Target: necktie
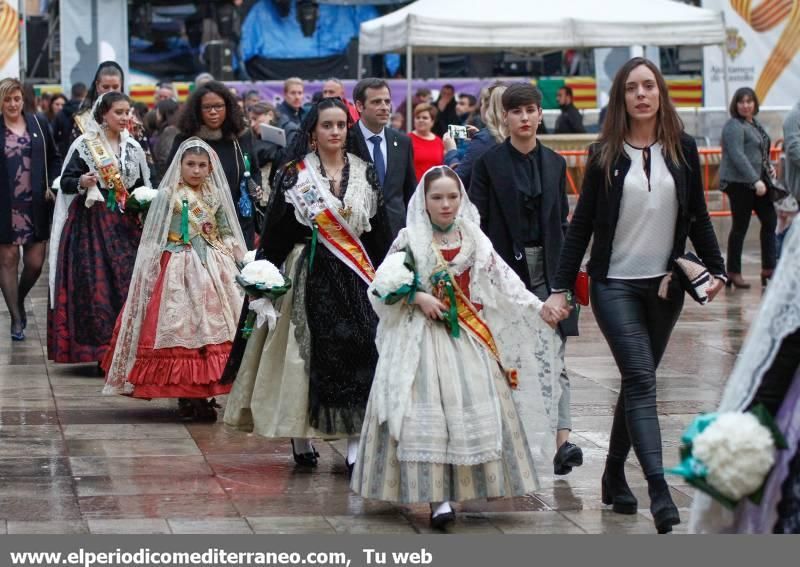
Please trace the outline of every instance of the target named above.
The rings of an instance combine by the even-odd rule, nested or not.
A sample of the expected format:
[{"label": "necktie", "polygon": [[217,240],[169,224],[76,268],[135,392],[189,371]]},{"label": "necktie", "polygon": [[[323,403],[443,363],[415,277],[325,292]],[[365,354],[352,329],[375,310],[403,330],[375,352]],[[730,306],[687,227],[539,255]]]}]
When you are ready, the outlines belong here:
[{"label": "necktie", "polygon": [[373,160],[379,182],[383,187],[386,171],[386,166],[381,148],[381,136],[375,135],[369,138],[369,140],[373,145]]}]

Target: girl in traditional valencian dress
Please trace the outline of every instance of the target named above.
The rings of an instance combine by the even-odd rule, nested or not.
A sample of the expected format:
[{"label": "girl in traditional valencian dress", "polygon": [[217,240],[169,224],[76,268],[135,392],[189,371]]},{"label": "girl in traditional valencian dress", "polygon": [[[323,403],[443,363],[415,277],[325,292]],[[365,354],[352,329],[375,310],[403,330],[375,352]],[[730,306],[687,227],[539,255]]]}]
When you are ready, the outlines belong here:
[{"label": "girl in traditional valencian dress", "polygon": [[339,98],[325,98],[308,113],[290,153],[293,160],[277,173],[268,208],[258,256],[284,268],[285,275],[292,280],[292,289],[275,304],[281,314],[276,327],[255,329],[248,341],[225,411],[225,423],[269,437],[291,437],[295,462],[301,466],[317,466],[318,456],[310,438],[348,438],[347,468],[352,468],[377,358],[374,340],[377,320],[366,296],[367,286],[391,242],[380,189],[373,166],[344,150],[350,118],[346,107]]},{"label": "girl in traditional valencian dress", "polygon": [[127,302],[118,322],[112,349],[104,362],[107,378],[104,393],[117,393],[140,398],[178,398],[182,416],[199,420],[216,420],[215,404],[205,398],[227,393],[231,387],[219,383],[235,334],[244,294],[236,282],[237,263],[243,256],[245,244],[222,168],[215,152],[199,138],[191,138],[182,143],[159,188],[159,193],[149,208]]},{"label": "girl in traditional valencian dress", "polygon": [[406,229],[401,230],[368,293],[380,320],[377,335],[379,360],[367,409],[351,485],[355,492],[366,498],[403,503],[430,503],[432,527],[441,528],[456,518],[449,502],[524,495],[539,488],[537,473],[548,468],[558,411],[559,337],[539,316],[542,304],[501,259],[479,227],[478,212],[470,202],[457,175],[449,167],[441,166],[427,170],[409,204]]},{"label": "girl in traditional valencian dress", "polygon": [[141,227],[138,214],[126,209],[127,198],[133,190],[150,182],[150,173],[144,150],[127,132],[130,102],[126,94],[109,92],[97,99],[92,111],[92,119],[84,121],[85,133],[78,137],[70,148],[60,179],[60,190],[53,226],[53,246],[57,247],[56,265],[50,264],[51,306],[48,321],[48,354],[53,361],[66,363],[100,362],[108,349],[117,317],[125,302],[141,233]]}]

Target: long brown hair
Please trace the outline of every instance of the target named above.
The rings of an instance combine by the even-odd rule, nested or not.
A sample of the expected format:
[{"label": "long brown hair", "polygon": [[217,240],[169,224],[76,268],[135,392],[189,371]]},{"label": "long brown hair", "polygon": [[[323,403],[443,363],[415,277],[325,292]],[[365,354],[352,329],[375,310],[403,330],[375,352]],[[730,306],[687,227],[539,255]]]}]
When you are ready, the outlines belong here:
[{"label": "long brown hair", "polygon": [[612,83],[607,113],[598,142],[600,147],[597,157],[598,163],[605,173],[606,177],[610,182],[610,171],[618,157],[623,153],[624,143],[630,131],[630,118],[626,110],[625,89],[628,76],[636,68],[643,65],[653,72],[659,92],[659,106],[656,118],[656,139],[663,146],[666,157],[676,165],[684,160],[680,139],[684,127],[668,94],[668,88],[661,72],[652,62],[645,58],[635,57],[626,62],[618,71]]}]

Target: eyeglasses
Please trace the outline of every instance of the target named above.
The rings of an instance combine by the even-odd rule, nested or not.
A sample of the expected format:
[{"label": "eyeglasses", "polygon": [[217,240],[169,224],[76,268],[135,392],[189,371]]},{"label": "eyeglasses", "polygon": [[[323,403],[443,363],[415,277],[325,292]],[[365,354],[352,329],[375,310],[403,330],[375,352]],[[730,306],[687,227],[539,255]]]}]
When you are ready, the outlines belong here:
[{"label": "eyeglasses", "polygon": [[226,105],[223,103],[219,104],[207,105],[202,105],[201,108],[202,112],[209,113],[213,111],[220,112],[226,109]]}]

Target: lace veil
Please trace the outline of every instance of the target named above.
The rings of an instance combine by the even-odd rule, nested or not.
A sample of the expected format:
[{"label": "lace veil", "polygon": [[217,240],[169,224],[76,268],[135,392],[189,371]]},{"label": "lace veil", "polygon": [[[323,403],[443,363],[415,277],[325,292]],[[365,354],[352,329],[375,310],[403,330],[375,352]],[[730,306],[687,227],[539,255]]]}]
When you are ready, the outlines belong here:
[{"label": "lace veil", "polygon": [[[772,364],[784,338],[800,327],[800,215],[794,220],[784,243],[780,261],[770,282],[757,316],[752,325],[724,391],[719,407],[719,412],[742,411],[748,407],[760,385],[763,377]],[[693,533],[715,533],[727,531],[734,523],[734,514],[698,490],[693,502],[689,528]]]},{"label": "lace veil", "polygon": [[[455,222],[462,235],[462,249],[458,256],[467,255],[460,263],[455,259],[452,267],[456,274],[470,269],[470,293],[472,301],[483,305],[482,315],[492,331],[505,368],[516,368],[519,372],[519,388],[513,391],[514,400],[538,471],[547,470],[555,450],[555,432],[557,420],[557,406],[560,390],[558,379],[561,368],[558,354],[561,338],[538,316],[543,303],[526,289],[519,277],[495,252],[489,240],[480,229],[480,217],[459,180],[462,200]],[[420,358],[420,344],[426,319],[419,309],[386,305],[374,296],[370,287],[370,299],[380,318],[376,339],[379,355],[373,387],[375,394],[372,398],[380,423],[388,422],[391,435],[399,440],[403,421]],[[422,290],[431,291],[430,277],[437,263],[437,256],[432,246],[433,230],[425,205],[425,178],[434,170],[429,170],[420,181],[408,205],[406,227],[401,231],[390,249],[391,253],[411,248]]]},{"label": "lace veil", "polygon": [[[55,283],[61,235],[68,216],[70,206],[77,195],[64,193],[59,187],[60,175],[52,184],[58,189],[56,198],[50,242],[48,253],[50,306],[55,304]],[[125,129],[121,134],[120,144],[121,148],[120,163],[121,169],[128,172],[123,179],[127,187],[136,182],[140,174],[146,183],[150,183],[150,172],[146,156],[138,142]],[[103,130],[93,117],[104,95],[100,95],[84,119],[85,132],[70,145],[62,166],[62,175],[76,150],[89,167],[91,171],[96,172],[89,150],[83,142],[87,136],[98,136],[102,141],[106,140]],[[132,167],[123,167],[128,162],[134,162]],[[101,185],[103,185],[102,179],[98,179]],[[92,206],[93,202],[86,205]]]},{"label": "lace veil", "polygon": [[129,394],[132,388],[127,379],[135,361],[141,327],[149,301],[161,271],[160,259],[167,239],[172,216],[173,197],[181,179],[181,161],[184,153],[191,148],[200,147],[209,154],[212,169],[208,185],[219,200],[220,206],[227,218],[235,241],[242,251],[246,250],[244,238],[236,215],[236,211],[221,162],[215,151],[198,137],[191,137],[181,144],[159,187],[159,194],[150,205],[137,254],[127,299],[123,312],[115,349],[103,394]]}]

